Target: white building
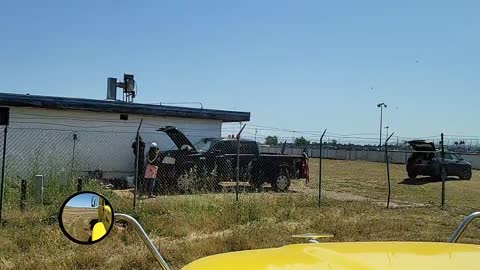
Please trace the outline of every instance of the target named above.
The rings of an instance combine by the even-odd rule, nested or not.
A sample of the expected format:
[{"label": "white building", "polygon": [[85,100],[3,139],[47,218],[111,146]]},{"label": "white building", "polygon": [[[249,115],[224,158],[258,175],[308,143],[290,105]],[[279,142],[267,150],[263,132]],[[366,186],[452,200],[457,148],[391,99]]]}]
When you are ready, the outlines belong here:
[{"label": "white building", "polygon": [[[39,173],[67,173],[74,167],[76,171],[84,172],[99,170],[110,176],[131,175],[134,169],[134,153],[132,147],[141,119],[144,119],[139,133],[147,147],[155,141],[161,149],[168,149],[174,146],[166,135],[156,130],[164,126],[175,126],[184,132],[193,143],[205,137],[221,137],[222,122],[242,122],[250,120],[250,113],[229,111],[144,104],[114,101],[14,94],[0,93],[0,106],[10,107],[10,122],[7,139],[7,173],[27,177]],[[124,119],[128,116],[128,120],[121,120],[121,114]]]}]

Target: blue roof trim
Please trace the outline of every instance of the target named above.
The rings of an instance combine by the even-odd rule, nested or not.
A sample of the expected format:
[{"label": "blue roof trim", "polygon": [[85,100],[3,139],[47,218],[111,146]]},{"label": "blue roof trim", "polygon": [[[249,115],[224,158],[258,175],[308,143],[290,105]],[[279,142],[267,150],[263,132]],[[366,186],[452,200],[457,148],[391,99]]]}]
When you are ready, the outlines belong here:
[{"label": "blue roof trim", "polygon": [[97,100],[93,99],[60,97],[31,95],[4,93],[0,93],[0,105],[4,106],[21,107],[32,107],[53,109],[74,110],[80,110],[98,112],[125,113],[134,114],[188,118],[207,119],[220,120],[226,122],[231,122],[250,121],[250,112],[242,112],[218,110],[193,108],[172,106],[157,105],[136,103],[128,103],[121,101]]}]

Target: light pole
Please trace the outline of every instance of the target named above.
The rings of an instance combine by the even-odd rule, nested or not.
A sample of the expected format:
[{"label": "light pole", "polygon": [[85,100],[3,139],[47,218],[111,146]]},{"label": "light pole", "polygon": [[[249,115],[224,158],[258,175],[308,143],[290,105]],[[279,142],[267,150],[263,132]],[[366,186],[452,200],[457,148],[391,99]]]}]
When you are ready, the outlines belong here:
[{"label": "light pole", "polygon": [[379,103],[381,104],[377,104],[377,107],[381,108],[380,109],[380,126],[379,149],[380,151],[382,144],[382,139],[381,141],[382,135],[382,129],[383,113],[383,108],[385,108],[388,106],[384,103]]},{"label": "light pole", "polygon": [[385,126],[384,128],[386,129],[386,136],[388,139],[389,133],[388,134],[389,126]]}]

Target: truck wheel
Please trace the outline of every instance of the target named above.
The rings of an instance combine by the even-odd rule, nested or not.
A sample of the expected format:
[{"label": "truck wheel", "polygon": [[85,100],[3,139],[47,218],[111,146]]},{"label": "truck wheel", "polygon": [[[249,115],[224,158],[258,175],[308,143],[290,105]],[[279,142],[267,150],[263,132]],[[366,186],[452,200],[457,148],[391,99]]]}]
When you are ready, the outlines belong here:
[{"label": "truck wheel", "polygon": [[283,192],[287,191],[290,185],[290,180],[288,176],[288,174],[286,170],[282,170],[272,182],[272,189],[276,192]]},{"label": "truck wheel", "polygon": [[183,174],[177,178],[177,189],[182,193],[190,193],[193,189],[194,184],[193,181],[194,181],[191,176],[192,175],[187,174]]},{"label": "truck wheel", "polygon": [[465,180],[470,180],[472,176],[472,173],[471,168],[464,168],[462,175],[461,174],[460,179]]}]

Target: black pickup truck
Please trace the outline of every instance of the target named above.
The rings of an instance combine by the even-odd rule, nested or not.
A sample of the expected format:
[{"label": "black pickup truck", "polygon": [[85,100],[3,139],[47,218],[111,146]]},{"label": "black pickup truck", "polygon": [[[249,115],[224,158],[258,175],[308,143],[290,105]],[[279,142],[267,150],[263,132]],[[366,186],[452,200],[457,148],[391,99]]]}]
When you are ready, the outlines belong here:
[{"label": "black pickup truck", "polygon": [[[157,130],[166,133],[176,146],[177,149],[160,152],[156,163],[159,167],[157,177],[157,181],[161,187],[182,192],[187,192],[197,189],[204,189],[215,190],[220,188],[219,182],[231,182],[236,181],[238,141],[233,138],[204,138],[194,144],[179,130],[171,125]],[[292,179],[308,178],[308,158],[306,154],[300,155],[260,154],[259,146],[256,141],[240,139],[239,176],[241,182],[249,182],[252,186],[259,188],[265,183],[271,184],[273,190],[279,192],[287,191]]]}]

